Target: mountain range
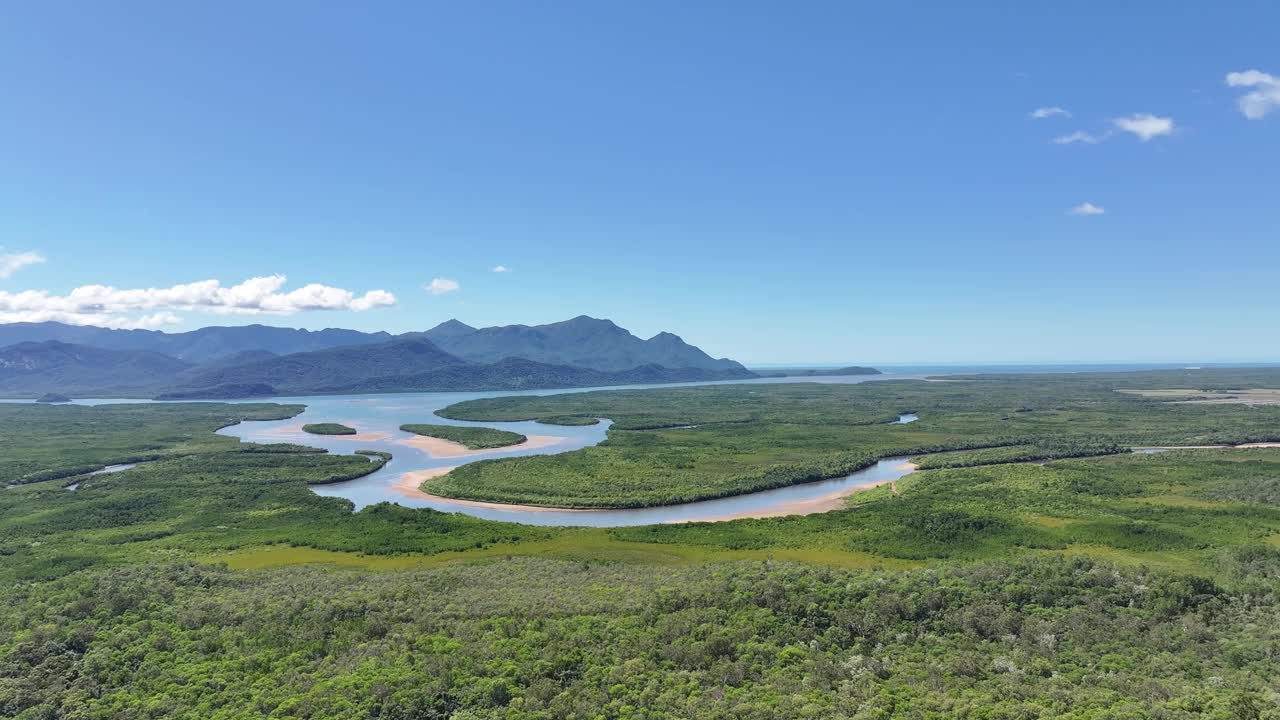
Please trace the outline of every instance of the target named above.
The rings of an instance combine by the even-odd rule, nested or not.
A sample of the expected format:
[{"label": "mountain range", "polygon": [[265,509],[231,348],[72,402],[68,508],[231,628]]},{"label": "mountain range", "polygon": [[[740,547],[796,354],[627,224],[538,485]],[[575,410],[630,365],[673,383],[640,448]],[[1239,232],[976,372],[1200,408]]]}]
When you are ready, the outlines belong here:
[{"label": "mountain range", "polygon": [[506,390],[750,378],[755,375],[731,359],[715,359],[669,332],[643,340],[610,321],[583,316],[548,325],[475,328],[452,319],[427,331],[396,335],[336,329],[313,331],[263,326],[209,327],[182,333],[72,326],[49,322],[0,325],[0,396],[28,397],[51,393],[85,396],[156,396],[168,399],[228,398],[285,394],[468,390]]}]

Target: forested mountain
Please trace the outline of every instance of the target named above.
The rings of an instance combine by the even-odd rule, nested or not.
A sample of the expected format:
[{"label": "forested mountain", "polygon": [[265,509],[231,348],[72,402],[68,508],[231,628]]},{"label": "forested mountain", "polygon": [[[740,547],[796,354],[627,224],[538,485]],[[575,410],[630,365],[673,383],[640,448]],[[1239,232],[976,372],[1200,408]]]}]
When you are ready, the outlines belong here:
[{"label": "forested mountain", "polygon": [[538,326],[512,326],[478,329],[452,319],[428,331],[398,335],[331,329],[314,331],[262,326],[210,327],[183,333],[70,326],[52,322],[0,325],[0,344],[18,337],[21,341],[0,350],[0,395],[35,397],[48,391],[76,395],[157,395],[169,398],[223,398],[328,392],[528,389],[754,378],[754,374],[732,360],[717,360],[672,334],[664,332],[644,341],[612,322],[583,316],[564,322]]},{"label": "forested mountain", "polygon": [[716,380],[754,377],[747,370],[711,370],[699,368],[672,368],[650,365],[609,372],[571,366],[547,364],[521,358],[509,358],[493,363],[472,363],[445,352],[420,336],[376,345],[353,346],[277,357],[228,368],[185,375],[181,383],[160,395],[167,399],[228,398],[276,394],[287,395],[330,393],[540,389],[572,387]]},{"label": "forested mountain", "polygon": [[412,338],[370,345],[353,345],[310,352],[297,353],[258,360],[239,365],[194,373],[181,384],[183,390],[230,385],[267,384],[282,393],[298,393],[333,387],[343,387],[371,378],[419,374],[454,365],[464,365],[464,361],[441,350],[428,340],[421,338]]},{"label": "forested mountain", "polygon": [[332,328],[316,331],[258,325],[224,327],[213,326],[180,333],[145,330],[122,330],[48,322],[0,324],[0,347],[23,342],[58,341],[116,350],[149,350],[197,364],[226,359],[245,352],[265,352],[282,355],[356,345],[383,343],[398,338],[424,337],[445,351],[471,362],[492,363],[512,356],[552,364],[563,364],[608,371],[625,370],[652,363],[668,368],[739,369],[743,366],[729,359],[715,359],[671,333],[662,332],[644,341],[609,320],[580,316],[566,321],[536,326],[514,325],[478,329],[456,320],[448,320],[427,331],[399,335]]},{"label": "forested mountain", "polygon": [[351,392],[502,390],[519,390],[708,381],[752,378],[753,374],[745,370],[713,370],[698,368],[669,368],[651,364],[619,371],[603,371],[565,365],[547,364],[520,358],[509,358],[490,364],[470,363],[449,366],[419,374],[371,378],[332,386],[311,388],[312,392]]},{"label": "forested mountain", "polygon": [[31,396],[51,392],[75,394],[88,390],[103,394],[126,393],[156,387],[158,383],[173,382],[181,372],[191,367],[190,363],[156,352],[141,350],[114,350],[55,341],[26,342],[0,348],[0,393],[15,393]]},{"label": "forested mountain", "polygon": [[739,363],[726,359],[715,359],[671,333],[663,332],[645,341],[609,320],[579,316],[566,321],[536,326],[514,325],[475,329],[455,320],[447,321],[423,334],[445,350],[467,360],[492,363],[509,357],[517,357],[550,364],[568,365],[605,371],[625,370],[649,364],[670,368],[697,368],[711,370],[743,370]]}]

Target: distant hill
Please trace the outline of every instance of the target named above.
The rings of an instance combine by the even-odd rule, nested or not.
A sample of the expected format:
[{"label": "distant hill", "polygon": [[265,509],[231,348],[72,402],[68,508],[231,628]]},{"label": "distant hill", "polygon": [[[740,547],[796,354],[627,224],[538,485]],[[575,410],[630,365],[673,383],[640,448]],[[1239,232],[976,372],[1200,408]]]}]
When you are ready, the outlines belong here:
[{"label": "distant hill", "polygon": [[744,370],[713,370],[694,368],[665,368],[654,364],[618,371],[602,371],[563,365],[554,365],[518,358],[509,358],[495,363],[454,365],[421,374],[370,378],[358,382],[315,389],[316,392],[341,393],[405,391],[434,392],[469,390],[520,390],[663,383],[696,382],[753,378],[754,374]]},{"label": "distant hill", "polygon": [[281,394],[273,387],[263,383],[230,383],[219,385],[167,390],[156,395],[154,399],[169,401],[192,400],[212,400],[254,398],[259,397],[267,398]]},{"label": "distant hill", "polygon": [[883,372],[873,367],[855,366],[850,366],[841,368],[773,368],[765,370],[756,370],[763,377],[847,376],[858,375],[879,375]]},{"label": "distant hill", "polygon": [[411,375],[438,370],[453,365],[465,365],[464,361],[443,351],[424,338],[414,338],[369,345],[355,345],[272,357],[239,365],[194,372],[183,378],[182,385],[175,390],[190,391],[199,387],[268,385],[281,394],[295,394],[313,392],[323,388],[350,386],[372,378]]},{"label": "distant hill", "polygon": [[160,353],[193,363],[202,363],[246,352],[268,352],[281,355],[350,345],[386,342],[394,337],[386,332],[371,333],[342,329],[309,330],[255,325],[225,327],[213,326],[182,333],[169,333],[151,330],[124,330],[85,326],[75,326],[54,322],[16,323],[0,325],[0,346],[29,342],[55,341],[114,350],[145,350]]},{"label": "distant hill", "polygon": [[191,367],[190,363],[157,352],[132,350],[113,350],[55,341],[27,342],[0,348],[0,394],[12,396],[34,396],[46,394],[86,395],[88,390],[99,396],[114,394],[136,394],[175,380],[181,373]]},{"label": "distant hill", "polygon": [[164,392],[163,399],[230,398],[241,388],[250,388],[256,396],[267,387],[282,395],[376,392],[544,389],[572,387],[733,379],[755,377],[744,369],[667,368],[652,364],[618,371],[608,371],[539,362],[521,358],[507,358],[494,363],[471,363],[441,350],[424,337],[420,337],[373,345],[355,346],[283,356],[232,367],[184,375],[182,385]]},{"label": "distant hill", "polygon": [[507,358],[516,357],[553,365],[566,365],[605,371],[620,371],[651,364],[669,368],[694,368],[710,370],[744,370],[741,365],[729,359],[715,359],[673,334],[664,332],[644,341],[608,320],[580,316],[566,321],[537,326],[515,325],[476,329],[452,319],[422,334],[446,351],[466,360],[482,363],[493,363]]},{"label": "distant hill", "polygon": [[[0,396],[35,397],[48,392],[80,396],[156,396],[165,399],[216,399],[314,393],[532,389],[755,378],[754,374],[732,360],[713,358],[669,332],[643,340],[610,321],[581,316],[568,321],[536,326],[518,325],[478,329],[452,319],[427,331],[400,335],[329,329],[315,332],[263,326],[213,327],[182,333],[78,327],[49,322],[0,325],[0,342],[14,338],[43,337],[0,347]],[[47,336],[76,338],[79,343]]]}]

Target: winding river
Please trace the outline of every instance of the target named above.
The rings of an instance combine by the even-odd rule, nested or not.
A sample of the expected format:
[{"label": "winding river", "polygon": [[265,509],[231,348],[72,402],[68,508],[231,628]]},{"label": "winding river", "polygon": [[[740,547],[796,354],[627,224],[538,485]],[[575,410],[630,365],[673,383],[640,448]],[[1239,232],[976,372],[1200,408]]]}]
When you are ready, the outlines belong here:
[{"label": "winding river", "polygon": [[[856,490],[891,482],[914,469],[902,458],[891,458],[845,477],[730,497],[677,505],[631,509],[573,510],[479,503],[428,496],[413,490],[418,482],[406,482],[404,474],[443,470],[476,460],[567,452],[597,444],[605,439],[610,422],[606,419],[594,426],[559,426],[528,422],[461,422],[435,416],[435,411],[452,404],[472,399],[526,394],[539,395],[614,389],[648,389],[661,386],[646,385],[623,388],[578,388],[554,391],[414,393],[375,395],[343,395],[275,398],[276,402],[306,404],[303,414],[283,421],[252,421],[225,428],[218,432],[252,442],[269,443],[290,442],[325,448],[334,453],[348,454],[359,449],[390,451],[394,458],[379,471],[352,481],[311,487],[316,494],[347,499],[358,508],[384,501],[451,512],[458,512],[487,519],[536,525],[614,527],[677,522],[711,521],[820,512],[841,507],[844,497]],[[455,456],[431,447],[418,436],[398,430],[403,423],[427,423],[494,427],[527,435],[531,441],[518,446]],[[818,378],[773,378],[738,382],[806,382],[855,383],[878,379],[903,379],[903,376],[839,376]],[[300,426],[312,422],[338,422],[358,429],[356,436],[324,436],[305,433]],[[895,423],[902,424],[916,420],[915,415],[902,415]]]}]

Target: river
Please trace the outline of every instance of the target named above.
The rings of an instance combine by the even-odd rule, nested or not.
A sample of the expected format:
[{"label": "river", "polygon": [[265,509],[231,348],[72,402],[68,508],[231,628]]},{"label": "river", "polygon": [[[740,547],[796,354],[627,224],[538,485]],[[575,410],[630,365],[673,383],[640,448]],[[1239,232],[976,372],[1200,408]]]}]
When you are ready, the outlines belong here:
[{"label": "river", "polygon": [[[606,419],[592,426],[559,426],[528,422],[468,423],[435,416],[434,411],[465,400],[516,395],[542,395],[618,389],[648,389],[671,386],[638,385],[621,388],[579,388],[549,391],[507,392],[459,392],[313,396],[273,398],[274,402],[306,404],[304,413],[288,420],[246,422],[218,431],[248,442],[271,443],[290,442],[325,448],[334,453],[348,454],[358,449],[384,450],[394,457],[383,469],[357,480],[311,487],[316,494],[350,500],[357,509],[384,501],[470,515],[481,518],[537,525],[615,527],[691,521],[709,521],[815,512],[837,508],[843,496],[858,489],[889,482],[911,471],[902,458],[887,459],[849,476],[737,496],[677,505],[633,509],[565,510],[474,503],[443,498],[410,497],[397,485],[405,473],[445,468],[479,460],[566,452],[594,445],[605,439],[610,422]],[[517,446],[458,457],[439,457],[405,442],[418,436],[398,430],[405,423],[424,423],[485,426],[521,433],[531,438],[530,447]],[[903,376],[835,376],[816,378],[772,378],[739,382],[799,382],[856,383],[885,379],[907,379]],[[327,436],[305,433],[300,426],[312,422],[337,422],[359,429],[358,436]],[[896,423],[915,421],[915,415],[902,415]]]}]

